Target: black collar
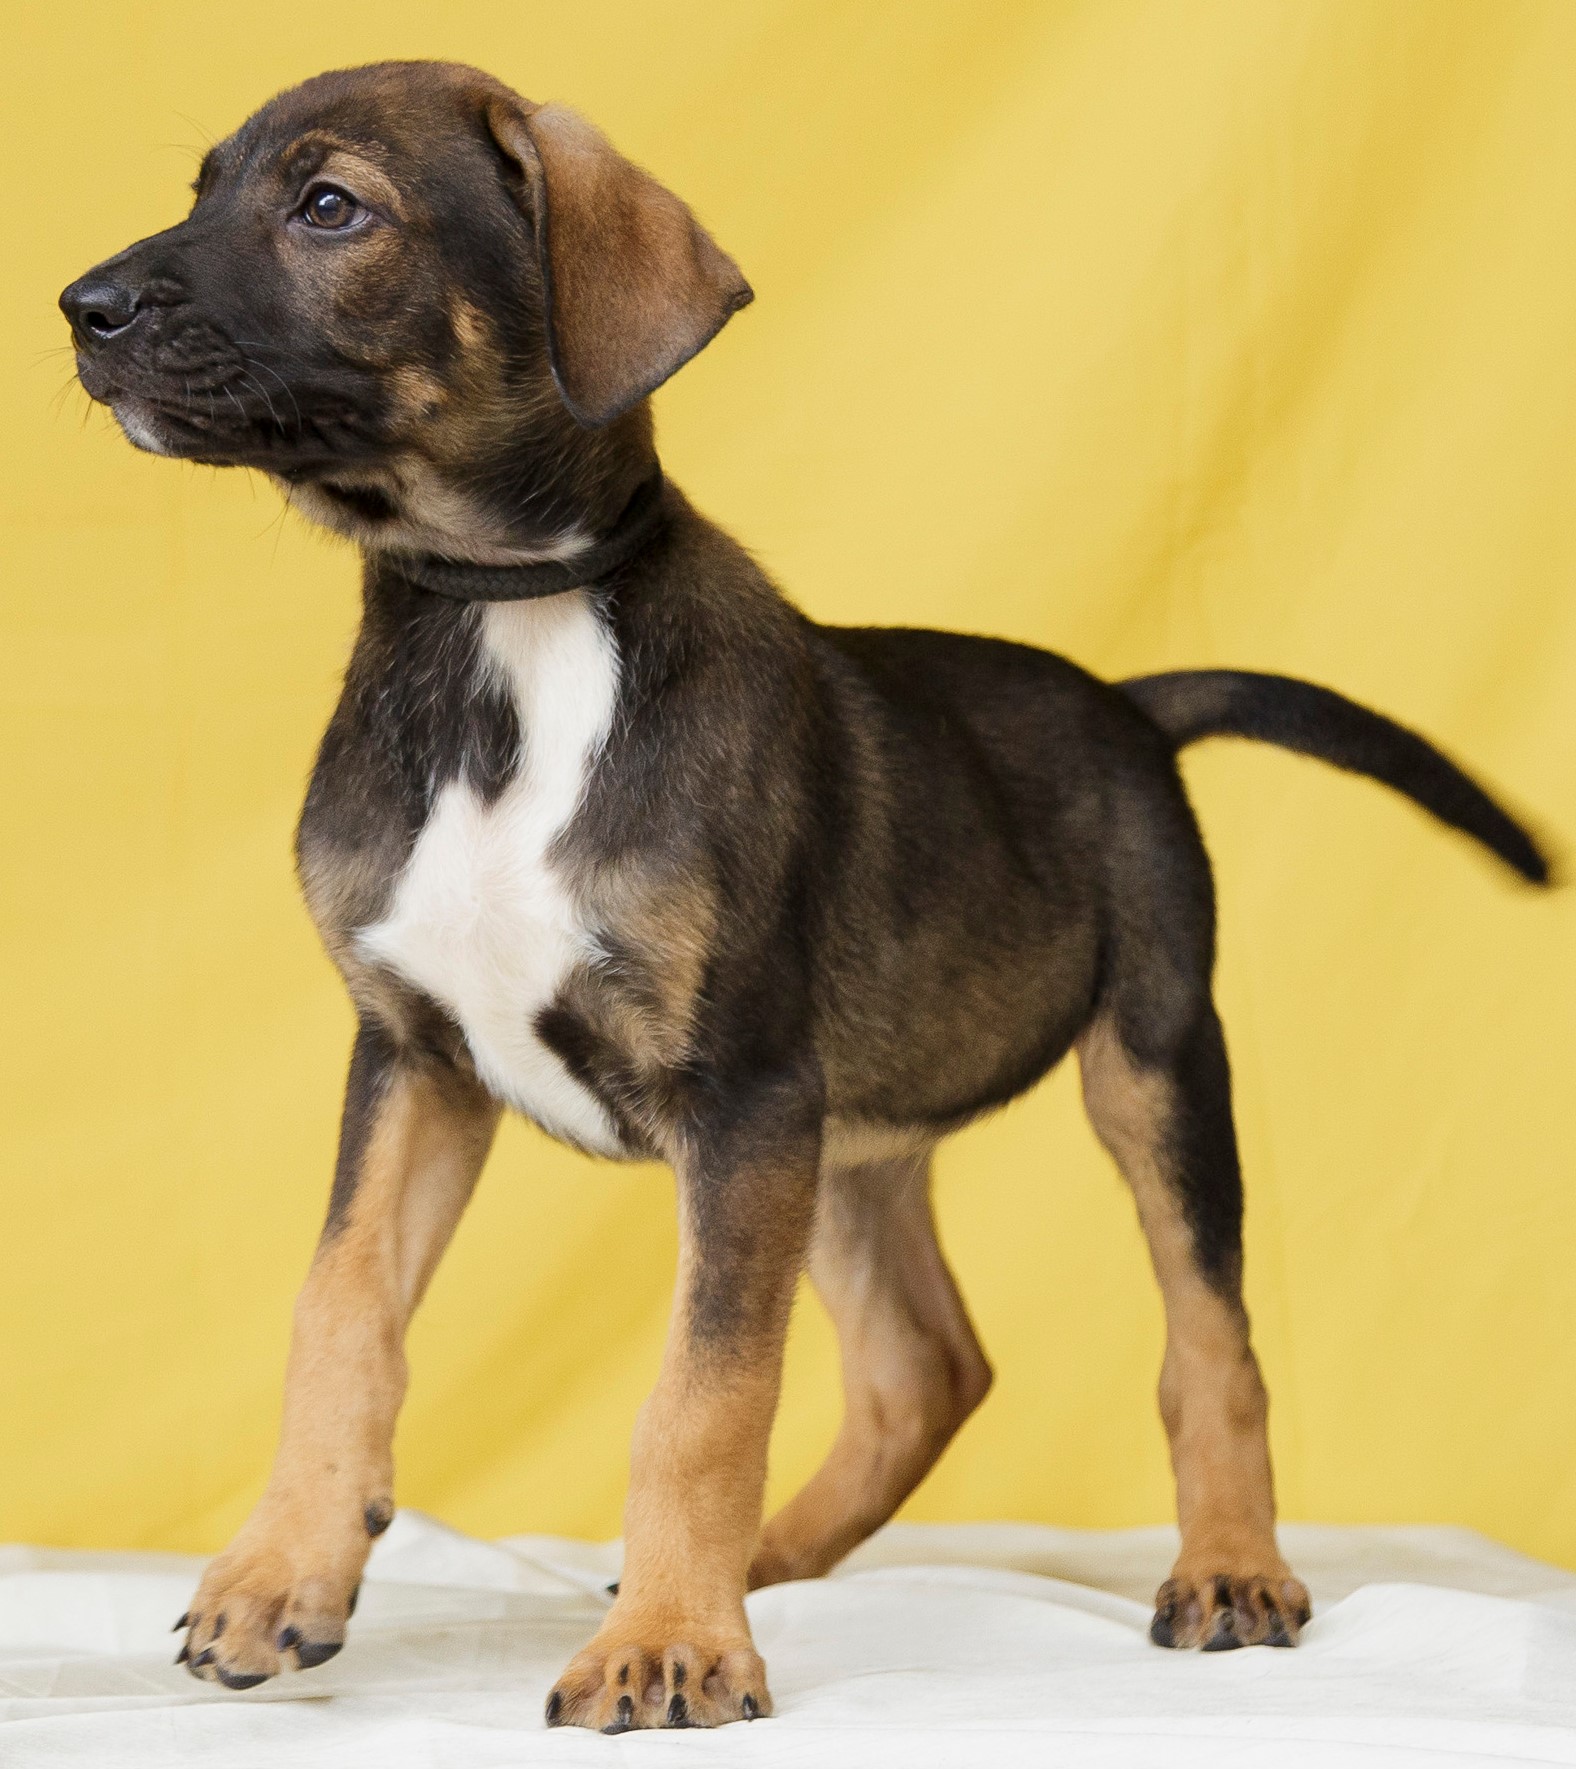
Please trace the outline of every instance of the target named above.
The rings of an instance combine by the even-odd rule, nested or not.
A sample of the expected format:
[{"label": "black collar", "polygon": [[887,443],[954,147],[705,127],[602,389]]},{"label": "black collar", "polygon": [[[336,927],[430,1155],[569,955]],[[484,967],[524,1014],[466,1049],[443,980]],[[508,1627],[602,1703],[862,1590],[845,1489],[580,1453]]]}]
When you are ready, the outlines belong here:
[{"label": "black collar", "polygon": [[659,466],[636,490],[609,532],[588,550],[569,561],[554,560],[506,566],[481,566],[425,554],[397,559],[402,574],[422,589],[460,602],[501,602],[539,598],[602,582],[633,559],[652,538],[663,520],[663,476]]}]

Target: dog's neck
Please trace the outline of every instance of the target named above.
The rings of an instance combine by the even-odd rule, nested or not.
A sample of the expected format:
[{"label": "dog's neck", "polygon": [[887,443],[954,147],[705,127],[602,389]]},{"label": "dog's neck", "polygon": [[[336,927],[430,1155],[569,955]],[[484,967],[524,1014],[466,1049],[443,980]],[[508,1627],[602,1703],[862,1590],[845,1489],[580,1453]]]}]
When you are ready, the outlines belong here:
[{"label": "dog's neck", "polygon": [[660,466],[656,466],[639,485],[610,529],[598,539],[589,539],[566,556],[501,565],[482,565],[434,554],[383,554],[402,576],[422,590],[457,602],[472,603],[528,600],[603,583],[628,564],[652,542],[665,523],[664,481]]},{"label": "dog's neck", "polygon": [[658,470],[649,409],[639,406],[605,430],[589,432],[576,425],[555,395],[538,397],[506,439],[485,423],[482,436],[456,443],[439,429],[376,458],[349,464],[330,478],[314,472],[276,477],[301,515],[358,543],[369,567],[420,558],[492,568],[579,562],[613,531],[635,491]]}]

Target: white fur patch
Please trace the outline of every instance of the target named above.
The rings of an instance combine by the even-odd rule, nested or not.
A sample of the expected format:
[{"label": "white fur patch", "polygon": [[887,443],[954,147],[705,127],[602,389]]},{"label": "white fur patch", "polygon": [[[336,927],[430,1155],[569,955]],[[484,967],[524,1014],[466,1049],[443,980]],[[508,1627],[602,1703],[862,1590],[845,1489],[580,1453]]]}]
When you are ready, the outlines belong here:
[{"label": "white fur patch", "polygon": [[491,1092],[556,1135],[604,1155],[620,1153],[619,1138],[604,1108],[535,1034],[535,1020],[573,968],[597,956],[594,941],[560,872],[549,862],[550,849],[581,803],[590,770],[606,741],[617,699],[619,664],[614,638],[585,591],[575,591],[535,601],[489,605],[482,613],[483,653],[514,701],[523,738],[520,771],[490,806],[463,780],[444,787],[410,857],[386,918],[357,935],[361,955],[394,971],[448,1008],[462,1029],[480,1077]]},{"label": "white fur patch", "polygon": [[128,400],[123,400],[110,407],[126,438],[138,449],[159,455],[167,455],[170,451],[167,442],[155,426],[150,416],[135,403]]}]

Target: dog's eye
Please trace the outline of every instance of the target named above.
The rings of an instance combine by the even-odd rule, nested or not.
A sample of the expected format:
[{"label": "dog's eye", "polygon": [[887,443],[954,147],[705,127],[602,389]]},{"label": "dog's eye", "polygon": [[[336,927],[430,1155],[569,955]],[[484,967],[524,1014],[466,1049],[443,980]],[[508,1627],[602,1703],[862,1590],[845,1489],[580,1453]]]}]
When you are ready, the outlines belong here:
[{"label": "dog's eye", "polygon": [[307,198],[302,211],[303,218],[313,227],[329,230],[343,230],[352,224],[362,212],[361,205],[348,193],[335,187],[320,187]]}]

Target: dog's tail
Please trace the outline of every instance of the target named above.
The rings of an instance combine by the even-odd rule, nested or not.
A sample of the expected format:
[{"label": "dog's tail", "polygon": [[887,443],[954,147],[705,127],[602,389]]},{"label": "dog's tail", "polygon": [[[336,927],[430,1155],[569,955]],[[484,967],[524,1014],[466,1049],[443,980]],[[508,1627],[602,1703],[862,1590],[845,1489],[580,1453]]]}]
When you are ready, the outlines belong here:
[{"label": "dog's tail", "polygon": [[1417,733],[1328,689],[1295,678],[1245,671],[1200,669],[1130,679],[1119,684],[1177,748],[1211,736],[1234,736],[1268,742],[1384,783],[1415,801],[1443,822],[1475,838],[1528,880],[1541,886],[1550,882],[1550,863],[1530,834],[1475,781]]}]

